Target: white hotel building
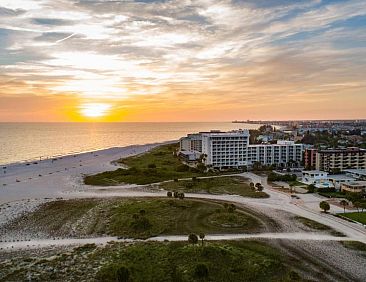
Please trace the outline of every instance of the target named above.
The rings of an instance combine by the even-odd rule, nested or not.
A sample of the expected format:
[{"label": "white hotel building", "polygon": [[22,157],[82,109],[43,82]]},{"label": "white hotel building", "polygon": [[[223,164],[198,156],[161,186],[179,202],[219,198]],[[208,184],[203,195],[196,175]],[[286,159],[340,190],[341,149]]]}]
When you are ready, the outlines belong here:
[{"label": "white hotel building", "polygon": [[[222,168],[248,166],[258,162],[264,165],[281,165],[285,166],[291,163],[296,164],[300,164],[303,158],[304,144],[296,144],[292,141],[278,141],[277,144],[269,144],[249,145],[249,130],[237,130],[239,131],[222,132],[218,131],[204,132],[196,134],[190,134],[186,137],[180,138],[180,151],[192,151],[202,153],[205,157],[204,161],[206,165],[218,168]],[[199,144],[201,141],[202,147]]]}]

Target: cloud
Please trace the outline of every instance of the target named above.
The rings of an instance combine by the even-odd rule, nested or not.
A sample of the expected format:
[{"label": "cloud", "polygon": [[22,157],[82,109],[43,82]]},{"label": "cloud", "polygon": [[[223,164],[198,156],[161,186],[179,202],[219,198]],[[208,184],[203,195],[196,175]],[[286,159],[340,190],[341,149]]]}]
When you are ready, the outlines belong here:
[{"label": "cloud", "polygon": [[139,103],[144,106],[146,100],[152,105],[173,105],[177,108],[203,110],[207,107],[214,109],[220,106],[226,109],[266,109],[272,104],[280,105],[302,103],[310,105],[322,100],[326,111],[336,99],[346,99],[345,94],[357,96],[366,87],[363,75],[366,69],[365,27],[358,18],[366,16],[366,7],[363,0],[345,1],[250,1],[208,0],[134,1],[84,1],[52,0],[28,1],[15,0],[0,2],[0,28],[0,57],[0,75],[6,79],[1,80],[0,97],[32,92],[36,95],[70,95],[84,99],[109,100],[135,106]]}]

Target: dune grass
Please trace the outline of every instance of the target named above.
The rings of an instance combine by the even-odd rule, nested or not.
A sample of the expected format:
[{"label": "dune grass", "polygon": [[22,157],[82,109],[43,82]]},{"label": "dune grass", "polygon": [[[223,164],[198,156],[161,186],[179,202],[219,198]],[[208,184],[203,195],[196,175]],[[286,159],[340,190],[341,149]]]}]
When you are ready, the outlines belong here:
[{"label": "dune grass", "polygon": [[111,263],[105,265],[97,274],[97,280],[102,281],[116,281],[118,270],[122,267],[128,270],[131,281],[243,281],[290,281],[290,277],[294,276],[299,277],[290,268],[286,266],[286,258],[283,257],[278,250],[262,242],[250,241],[233,241],[229,242],[210,242],[203,246],[197,246],[189,245],[184,242],[160,243],[141,243],[132,245],[128,247],[117,248],[114,253]]},{"label": "dune grass", "polygon": [[306,226],[312,229],[320,231],[326,231],[335,236],[343,237],[345,236],[343,233],[339,232],[328,226],[320,223],[316,221],[306,218],[299,216],[295,216],[296,221],[297,220]]},{"label": "dune grass", "polygon": [[192,233],[233,233],[244,232],[249,233],[261,230],[261,225],[257,219],[248,213],[239,210],[231,211],[222,205],[217,203],[198,200],[160,199],[151,199],[147,200],[130,200],[121,202],[110,211],[111,216],[110,218],[109,233],[113,235],[138,238],[146,238],[159,235],[182,235]]},{"label": "dune grass", "polygon": [[[215,281],[301,281],[300,276],[296,271],[299,262],[291,260],[286,254],[264,242],[247,240],[245,241],[206,242],[203,244],[191,245],[186,242],[140,242],[131,244],[117,243],[111,243],[103,247],[90,244],[69,250],[60,250],[50,253],[38,251],[37,256],[29,252],[16,255],[12,260],[0,261],[0,281],[99,281],[103,282],[128,281],[157,281],[161,282]],[[128,271],[128,279],[126,279],[126,271],[120,271],[123,269]]]},{"label": "dune grass", "polygon": [[228,205],[216,202],[190,199],[171,199],[167,198],[149,199],[138,198],[130,199],[115,198],[113,199],[77,199],[56,201],[45,204],[35,211],[20,218],[7,227],[7,230],[34,233],[39,233],[55,237],[63,236],[82,237],[110,235],[131,238],[146,238],[161,235],[185,235],[192,232],[209,234],[224,233],[235,233],[242,232],[249,233],[262,231],[263,226],[255,215],[246,210],[233,209]]},{"label": "dune grass", "polygon": [[[107,186],[116,185],[124,183],[131,184],[139,184],[141,185],[155,183],[169,180],[202,176],[209,176],[221,174],[223,172],[201,172],[195,168],[191,168],[183,164],[175,154],[178,148],[178,144],[168,144],[157,147],[146,153],[119,160],[116,162],[129,167],[126,169],[124,168],[120,168],[114,171],[107,171],[105,172],[87,176],[84,179],[85,184],[90,185]],[[223,173],[230,174],[230,172],[225,172]]]},{"label": "dune grass", "polygon": [[223,194],[231,194],[240,195],[245,197],[260,198],[267,198],[270,196],[264,192],[258,192],[251,188],[247,179],[243,177],[237,176],[233,176],[229,177],[218,177],[201,179],[191,180],[183,180],[175,182],[169,182],[163,183],[159,186],[168,191],[174,191],[196,193]]}]

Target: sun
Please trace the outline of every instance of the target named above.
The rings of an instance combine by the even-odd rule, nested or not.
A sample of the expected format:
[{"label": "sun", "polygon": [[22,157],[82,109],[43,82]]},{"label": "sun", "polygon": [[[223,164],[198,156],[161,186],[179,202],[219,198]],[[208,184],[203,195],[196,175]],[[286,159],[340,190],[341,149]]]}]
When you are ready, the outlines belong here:
[{"label": "sun", "polygon": [[93,118],[102,117],[106,115],[110,111],[111,107],[111,105],[110,104],[102,103],[87,103],[83,104],[79,107],[80,111],[81,114],[86,117]]}]

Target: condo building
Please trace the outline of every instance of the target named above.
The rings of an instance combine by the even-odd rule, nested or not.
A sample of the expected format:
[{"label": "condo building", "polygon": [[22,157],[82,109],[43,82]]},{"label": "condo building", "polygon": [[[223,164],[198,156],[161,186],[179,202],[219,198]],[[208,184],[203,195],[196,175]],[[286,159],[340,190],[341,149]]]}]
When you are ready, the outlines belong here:
[{"label": "condo building", "polygon": [[300,165],[303,159],[304,144],[297,144],[293,141],[278,140],[276,144],[261,144],[249,145],[248,150],[248,164],[251,165],[257,162],[261,163],[263,165],[273,165],[287,167]]},{"label": "condo building", "polygon": [[225,168],[246,166],[250,166],[257,162],[263,165],[289,166],[294,165],[298,165],[303,161],[304,144],[296,144],[292,141],[287,141],[281,140],[274,144],[269,144],[249,145],[249,130],[236,130],[238,131],[222,132],[218,131],[204,132],[196,134],[190,134],[180,139],[180,151],[197,151],[203,154],[205,165],[217,168]]},{"label": "condo building", "polygon": [[316,157],[315,168],[316,170],[329,171],[351,169],[366,169],[366,149],[355,148],[351,148],[343,149],[322,150],[316,151]]}]

